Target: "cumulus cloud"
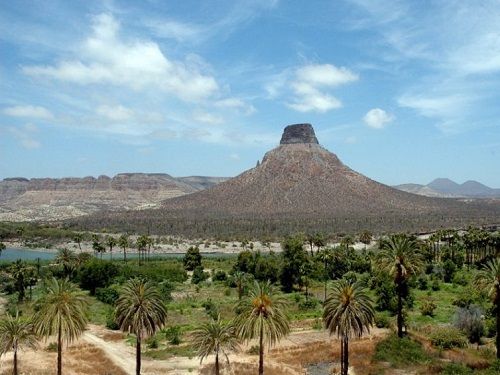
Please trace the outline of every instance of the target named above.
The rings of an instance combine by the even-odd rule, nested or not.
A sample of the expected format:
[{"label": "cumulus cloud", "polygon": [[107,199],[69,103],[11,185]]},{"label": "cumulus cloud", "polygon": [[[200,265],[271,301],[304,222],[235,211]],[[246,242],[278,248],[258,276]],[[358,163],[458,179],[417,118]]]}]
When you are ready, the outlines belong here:
[{"label": "cumulus cloud", "polygon": [[62,61],[55,65],[50,66],[23,66],[24,73],[33,76],[39,76],[83,85],[100,84],[109,84],[129,87],[135,90],[140,90],[148,88],[155,88],[171,94],[185,101],[195,101],[210,97],[219,91],[219,87],[214,77],[208,74],[204,74],[199,67],[192,63],[192,59],[186,62],[171,60],[164,54],[156,43],[148,40],[127,40],[120,35],[120,25],[111,14],[101,14],[93,19],[92,35],[79,47],[77,58]]},{"label": "cumulus cloud", "polygon": [[[293,77],[289,82],[289,86],[294,94],[291,102],[286,104],[291,108],[300,112],[318,112],[323,113],[333,109],[339,108],[343,105],[337,98],[330,94],[327,90],[358,80],[359,76],[344,67],[339,68],[330,64],[311,64],[299,68],[295,70]],[[276,91],[276,86],[271,86],[274,94]]]},{"label": "cumulus cloud", "polygon": [[241,99],[237,98],[227,98],[225,99],[219,100],[215,102],[215,106],[219,108],[223,108],[236,109],[242,112],[247,115],[249,115],[255,113],[256,111],[255,107],[252,105],[247,103]]},{"label": "cumulus cloud", "polygon": [[4,108],[3,113],[10,116],[17,117],[22,117],[33,118],[43,120],[49,120],[54,117],[52,113],[44,107],[39,106],[23,105],[19,105],[21,106],[16,106]]},{"label": "cumulus cloud", "polygon": [[363,118],[364,123],[372,128],[377,129],[383,129],[386,125],[394,120],[394,116],[379,108],[375,108],[368,111]]}]

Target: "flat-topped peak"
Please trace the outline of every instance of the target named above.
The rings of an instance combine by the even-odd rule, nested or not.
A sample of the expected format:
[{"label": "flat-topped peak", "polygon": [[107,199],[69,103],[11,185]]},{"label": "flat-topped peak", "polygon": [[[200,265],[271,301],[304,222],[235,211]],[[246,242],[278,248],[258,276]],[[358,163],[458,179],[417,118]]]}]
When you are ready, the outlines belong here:
[{"label": "flat-topped peak", "polygon": [[311,124],[303,123],[305,124],[294,124],[286,126],[283,133],[280,143],[281,144],[317,144],[319,143],[315,135],[314,129]]}]

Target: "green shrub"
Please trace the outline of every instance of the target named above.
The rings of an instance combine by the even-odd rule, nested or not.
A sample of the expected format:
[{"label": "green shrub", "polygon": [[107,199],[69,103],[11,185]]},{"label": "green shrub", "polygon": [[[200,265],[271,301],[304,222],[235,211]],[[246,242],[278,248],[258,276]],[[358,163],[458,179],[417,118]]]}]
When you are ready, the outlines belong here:
[{"label": "green shrub", "polygon": [[299,303],[299,305],[298,305],[300,310],[308,310],[316,308],[316,305],[317,307],[319,301],[315,298],[310,297],[308,300],[305,300]]},{"label": "green shrub", "polygon": [[181,342],[181,330],[180,326],[171,326],[165,330],[165,336],[168,341],[171,345],[179,345]]},{"label": "green shrub", "polygon": [[210,277],[209,276],[208,272],[204,272],[203,269],[203,267],[199,266],[194,269],[192,277],[192,283],[194,284],[198,284],[208,279]]},{"label": "green shrub", "polygon": [[428,288],[428,279],[426,275],[424,274],[423,274],[419,276],[416,281],[417,287],[420,290],[427,290]]},{"label": "green shrub", "polygon": [[96,299],[97,299],[102,302],[110,305],[114,305],[119,296],[119,292],[115,288],[111,287],[108,287],[104,288],[97,288],[95,293]]},{"label": "green shrub", "polygon": [[259,355],[259,346],[257,345],[252,345],[248,351],[247,350],[247,354],[252,355]]},{"label": "green shrub", "polygon": [[183,259],[183,262],[185,270],[193,271],[196,268],[201,266],[201,262],[202,258],[198,247],[197,246],[195,247],[189,247]]},{"label": "green shrub", "polygon": [[450,363],[444,367],[441,373],[443,375],[466,375],[473,374],[473,370],[462,364],[458,363]]},{"label": "green shrub", "polygon": [[216,281],[226,281],[227,279],[227,275],[225,271],[219,270],[221,271],[216,271],[213,275],[213,280]]},{"label": "green shrub", "polygon": [[376,313],[375,316],[375,326],[378,328],[389,328],[391,323],[390,321],[390,317],[386,314],[384,313]]},{"label": "green shrub", "polygon": [[322,330],[323,328],[323,324],[321,319],[317,318],[313,321],[312,328],[312,329],[317,330]]},{"label": "green shrub", "polygon": [[435,327],[430,337],[432,345],[439,348],[444,349],[458,348],[462,348],[467,346],[467,338],[457,328],[451,327]]},{"label": "green shrub", "polygon": [[436,310],[437,306],[433,298],[429,297],[427,297],[422,300],[421,304],[420,309],[421,314],[425,316],[430,316],[430,317],[434,316],[435,308]]},{"label": "green shrub", "polygon": [[49,343],[45,350],[49,352],[56,352],[57,350],[57,344],[56,342],[53,342]]},{"label": "green shrub", "polygon": [[205,311],[209,317],[214,318],[212,319],[217,319],[219,312],[217,307],[215,303],[210,299],[207,299],[209,300],[203,302],[202,305],[205,309]]},{"label": "green shrub", "polygon": [[431,284],[431,289],[434,291],[439,291],[440,289],[440,284],[438,279],[434,279]]},{"label": "green shrub", "polygon": [[149,349],[157,349],[159,347],[158,338],[157,340],[156,336],[152,336],[146,340],[146,344]]},{"label": "green shrub", "polygon": [[427,353],[425,352],[420,343],[414,341],[407,337],[402,338],[398,338],[397,335],[392,334],[385,339],[379,342],[376,346],[374,357],[375,360],[385,362],[389,362],[392,366],[399,367],[414,364],[418,364],[427,363],[431,360]]}]

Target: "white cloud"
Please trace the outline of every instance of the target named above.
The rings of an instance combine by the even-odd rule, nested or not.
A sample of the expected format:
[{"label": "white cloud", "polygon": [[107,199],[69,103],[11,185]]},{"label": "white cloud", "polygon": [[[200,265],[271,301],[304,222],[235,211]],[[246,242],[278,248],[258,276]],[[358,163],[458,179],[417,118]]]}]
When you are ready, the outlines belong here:
[{"label": "white cloud", "polygon": [[23,117],[34,118],[42,120],[48,120],[53,119],[53,115],[50,111],[45,108],[40,106],[23,105],[19,106],[8,107],[3,110],[3,113],[10,116],[17,117]]},{"label": "white cloud", "polygon": [[[295,70],[293,77],[288,84],[294,94],[292,101],[286,104],[291,108],[300,112],[318,112],[323,113],[333,109],[339,108],[343,105],[337,98],[325,91],[330,89],[358,80],[358,76],[345,67],[339,67],[329,64],[311,64],[299,68]],[[270,87],[273,94],[280,88],[276,85]]]},{"label": "white cloud", "polygon": [[215,125],[224,123],[224,119],[221,117],[217,115],[205,112],[196,112],[193,116],[194,120],[199,122],[208,124]]},{"label": "white cloud", "polygon": [[363,118],[364,123],[372,128],[377,129],[383,129],[386,125],[394,120],[394,116],[379,108],[375,108],[368,111]]},{"label": "white cloud", "polygon": [[254,106],[245,102],[241,99],[237,98],[229,98],[225,99],[219,100],[215,102],[215,106],[219,108],[223,108],[236,109],[241,111],[245,114],[248,115],[252,114],[256,112],[256,110]]},{"label": "white cloud", "polygon": [[20,127],[13,127],[7,128],[10,132],[19,142],[25,149],[33,149],[40,148],[41,144],[35,137],[36,133],[38,132],[38,128],[33,124],[30,123]]},{"label": "white cloud", "polygon": [[114,121],[126,121],[132,119],[135,113],[130,109],[120,105],[114,106],[102,105],[97,108],[97,114],[109,120]]},{"label": "white cloud", "polygon": [[93,34],[79,47],[79,55],[74,59],[62,61],[54,66],[27,66],[23,68],[24,73],[34,76],[38,76],[85,85],[98,84],[111,84],[119,86],[126,86],[136,90],[152,88],[167,92],[185,101],[197,101],[211,96],[219,91],[219,87],[214,77],[203,73],[190,62],[172,61],[164,54],[156,43],[146,40],[125,40],[119,34],[120,26],[113,16],[108,14],[102,14],[93,18]]},{"label": "white cloud", "polygon": [[240,160],[240,156],[236,153],[231,153],[229,157],[231,160],[238,161]]}]

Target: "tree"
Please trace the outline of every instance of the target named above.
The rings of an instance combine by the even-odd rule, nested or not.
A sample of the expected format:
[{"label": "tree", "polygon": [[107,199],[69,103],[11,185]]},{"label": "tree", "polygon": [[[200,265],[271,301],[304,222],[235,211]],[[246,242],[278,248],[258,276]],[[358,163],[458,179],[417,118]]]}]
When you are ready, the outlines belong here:
[{"label": "tree", "polygon": [[133,332],[136,336],[136,375],[140,375],[141,371],[141,347],[142,339],[154,335],[156,331],[165,325],[167,316],[167,311],[162,299],[161,294],[155,286],[151,282],[138,278],[134,278],[126,282],[122,288],[120,295],[116,303],[115,316],[120,329],[126,332]]},{"label": "tree", "polygon": [[2,254],[3,250],[7,249],[6,248],[6,245],[2,242],[0,242],[0,257]]},{"label": "tree", "polygon": [[144,255],[148,246],[149,242],[149,237],[145,235],[142,235],[137,238],[136,244],[139,254],[139,264],[141,264],[141,261],[144,257]]},{"label": "tree", "polygon": [[380,251],[377,257],[376,262],[378,267],[381,272],[385,272],[393,278],[396,288],[396,292],[398,296],[397,319],[398,333],[398,337],[403,337],[403,299],[407,296],[408,284],[407,282],[411,275],[419,274],[423,263],[418,244],[415,239],[403,234],[391,235],[388,239],[381,240],[379,245]]},{"label": "tree", "polygon": [[112,253],[113,249],[117,244],[117,240],[112,236],[107,236],[105,240],[106,245],[109,247],[110,255],[112,261]]},{"label": "tree", "polygon": [[238,337],[247,341],[255,338],[259,338],[259,375],[264,374],[264,345],[272,346],[290,332],[289,319],[285,312],[287,305],[286,300],[281,296],[276,295],[270,283],[261,283],[255,282],[247,297],[238,303],[236,310],[239,315],[234,319]]},{"label": "tree", "polygon": [[118,246],[123,249],[123,257],[125,263],[127,261],[126,254],[126,250],[130,245],[128,236],[124,234],[123,234],[119,237],[118,242]]},{"label": "tree", "polygon": [[183,259],[183,262],[185,270],[187,270],[192,271],[198,267],[201,267],[202,256],[201,255],[198,247],[196,246],[197,247],[190,246],[192,247],[189,247]]},{"label": "tree", "polygon": [[486,290],[493,302],[496,312],[496,353],[497,359],[500,359],[500,258],[495,258],[484,265],[482,270],[477,274],[474,280],[474,285],[480,290]]},{"label": "tree", "polygon": [[36,349],[37,345],[37,336],[34,331],[32,323],[28,320],[18,317],[14,317],[7,315],[5,319],[0,322],[0,356],[11,350],[13,351],[13,374],[18,375],[18,362],[17,358],[18,350],[26,348]]},{"label": "tree", "polygon": [[341,375],[347,375],[348,371],[349,355],[348,347],[350,338],[356,337],[360,338],[366,331],[368,333],[370,328],[374,322],[374,310],[372,301],[360,284],[344,280],[340,280],[334,284],[332,291],[324,305],[323,319],[325,326],[329,331],[331,335],[336,333],[341,341]]},{"label": "tree", "polygon": [[105,248],[101,243],[98,236],[97,235],[93,235],[93,240],[92,247],[94,251],[95,256],[96,255],[99,253],[102,260],[102,253],[105,252]]},{"label": "tree", "polygon": [[82,251],[81,247],[81,243],[83,240],[83,234],[81,233],[75,233],[73,237],[73,241],[77,244],[80,251],[80,252]]},{"label": "tree", "polygon": [[233,275],[233,279],[237,289],[238,295],[238,300],[241,300],[243,293],[245,284],[248,278],[248,274],[244,273],[246,272],[236,271]]},{"label": "tree", "polygon": [[365,250],[368,244],[369,245],[371,243],[372,239],[372,233],[366,230],[362,232],[359,238],[360,242],[362,242],[365,246]]},{"label": "tree", "polygon": [[26,287],[28,286],[28,279],[27,277],[28,267],[27,263],[19,259],[11,265],[9,269],[11,274],[14,279],[14,285],[15,289],[18,293],[18,302],[19,302],[24,300]]},{"label": "tree", "polygon": [[326,248],[319,251],[318,251],[317,255],[320,261],[322,261],[324,266],[324,301],[326,300],[327,296],[327,283],[329,279],[328,268],[329,264],[335,257],[335,255],[331,248]]},{"label": "tree", "polygon": [[81,335],[85,329],[88,321],[88,314],[89,304],[82,291],[73,284],[67,280],[58,280],[54,278],[48,283],[45,294],[37,303],[38,311],[35,313],[34,320],[35,331],[39,336],[48,337],[53,335],[57,335],[57,375],[62,375],[62,345],[64,340],[69,344]]},{"label": "tree", "polygon": [[197,354],[200,359],[200,363],[207,357],[212,354],[215,355],[215,375],[219,375],[220,371],[219,366],[219,353],[222,353],[225,357],[228,364],[229,364],[229,359],[227,353],[230,351],[236,351],[239,347],[239,343],[234,326],[232,324],[221,321],[219,314],[216,319],[202,325],[193,332],[193,345],[197,350]]},{"label": "tree", "polygon": [[55,262],[63,267],[63,273],[65,277],[71,277],[75,269],[77,259],[74,252],[66,248],[64,248],[59,250],[57,255],[55,259]]},{"label": "tree", "polygon": [[302,265],[307,261],[307,254],[303,247],[303,241],[301,237],[292,237],[286,239],[282,245],[283,250],[282,257],[283,264],[280,279],[282,287],[285,292],[289,292],[293,290],[294,286],[300,284],[301,270]]}]

